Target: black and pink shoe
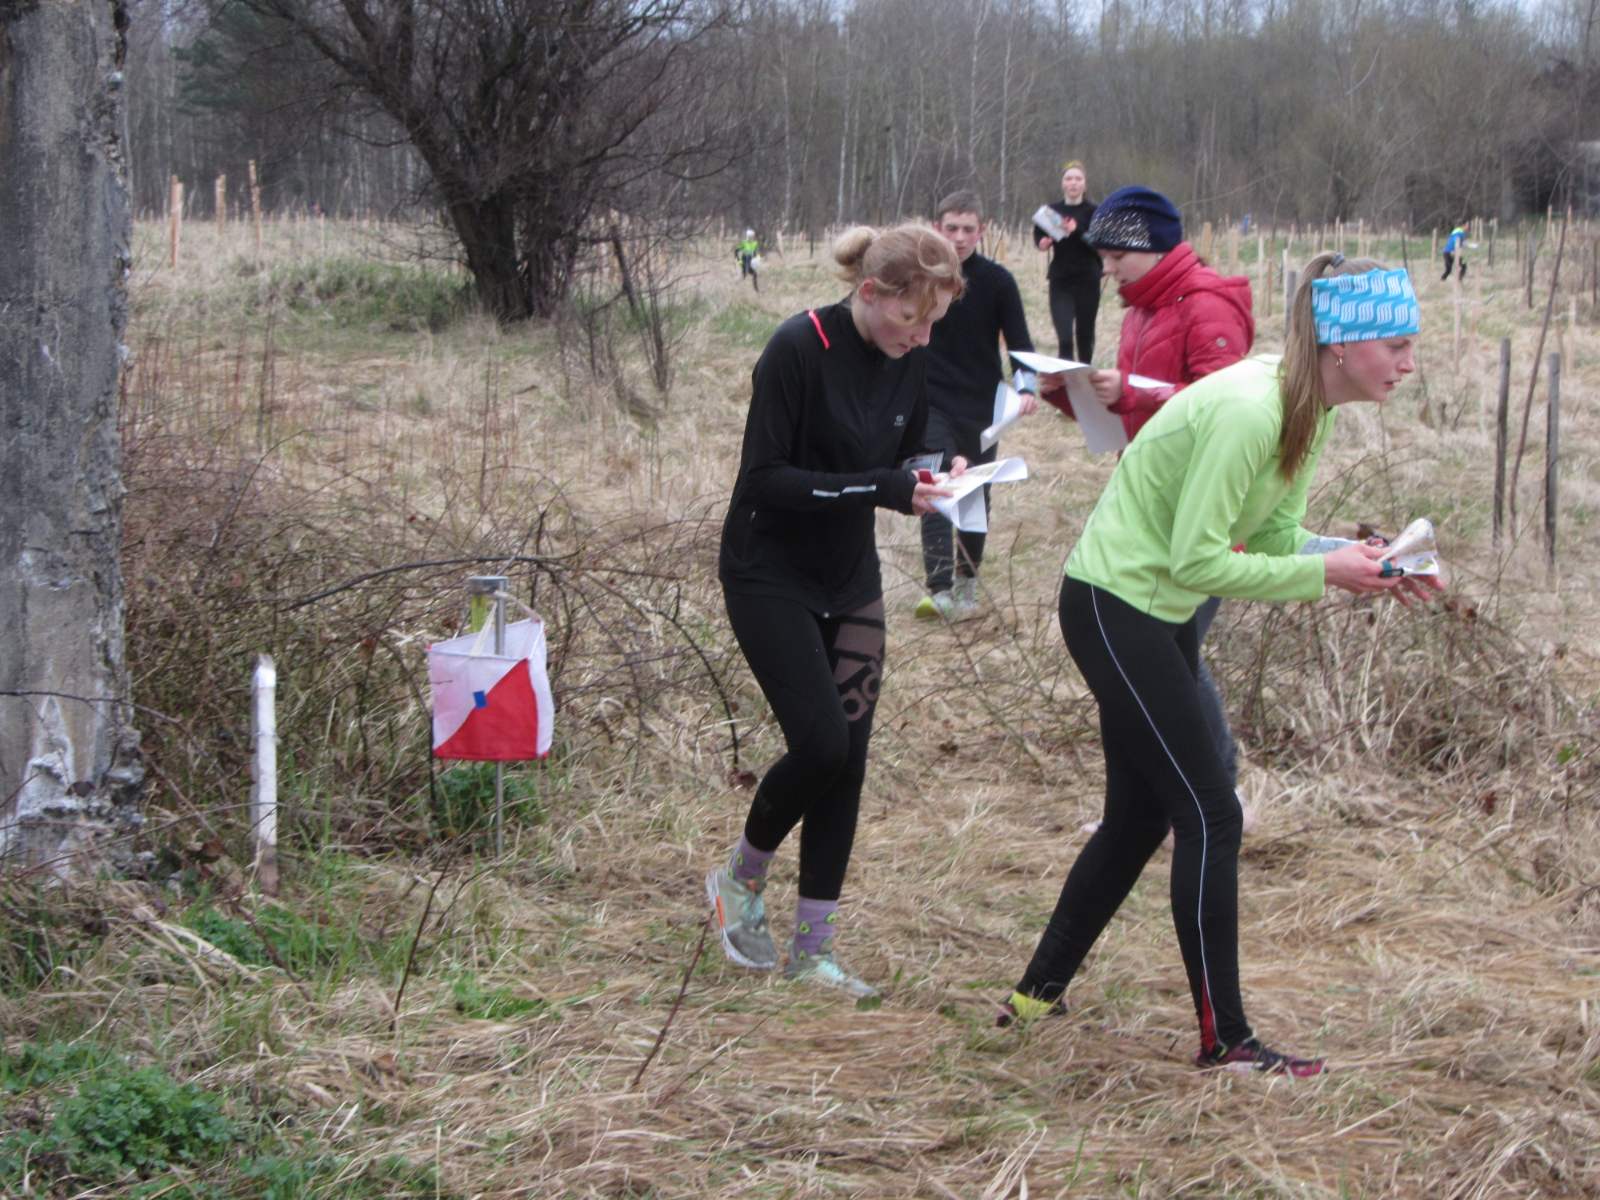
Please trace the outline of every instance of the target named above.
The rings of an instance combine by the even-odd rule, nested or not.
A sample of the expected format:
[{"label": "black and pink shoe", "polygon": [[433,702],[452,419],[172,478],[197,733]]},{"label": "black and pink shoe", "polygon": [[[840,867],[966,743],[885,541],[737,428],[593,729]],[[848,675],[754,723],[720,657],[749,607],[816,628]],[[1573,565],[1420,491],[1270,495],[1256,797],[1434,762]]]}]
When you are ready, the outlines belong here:
[{"label": "black and pink shoe", "polygon": [[1278,1052],[1263,1045],[1257,1038],[1252,1037],[1231,1048],[1219,1042],[1209,1051],[1202,1050],[1196,1057],[1196,1066],[1207,1069],[1223,1069],[1242,1073],[1251,1072],[1306,1078],[1324,1073],[1326,1065],[1325,1059],[1304,1059]]}]

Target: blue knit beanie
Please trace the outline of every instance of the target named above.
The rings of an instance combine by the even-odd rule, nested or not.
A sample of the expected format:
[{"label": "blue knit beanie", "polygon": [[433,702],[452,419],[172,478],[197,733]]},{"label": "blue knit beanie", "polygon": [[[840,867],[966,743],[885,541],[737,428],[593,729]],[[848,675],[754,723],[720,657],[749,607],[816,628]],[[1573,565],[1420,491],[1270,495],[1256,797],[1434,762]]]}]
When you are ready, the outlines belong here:
[{"label": "blue knit beanie", "polygon": [[1097,207],[1083,239],[1094,249],[1149,251],[1163,253],[1172,250],[1183,240],[1181,217],[1173,204],[1163,195],[1145,187],[1132,186],[1119,189],[1108,196]]}]

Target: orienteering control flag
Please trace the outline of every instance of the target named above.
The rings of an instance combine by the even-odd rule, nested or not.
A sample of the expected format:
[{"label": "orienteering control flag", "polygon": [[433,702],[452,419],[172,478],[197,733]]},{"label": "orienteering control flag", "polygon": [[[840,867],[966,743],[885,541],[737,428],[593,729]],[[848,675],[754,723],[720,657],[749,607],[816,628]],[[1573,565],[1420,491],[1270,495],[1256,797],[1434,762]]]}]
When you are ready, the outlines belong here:
[{"label": "orienteering control flag", "polygon": [[506,625],[504,653],[499,655],[484,650],[491,627],[487,621],[483,632],[461,636],[430,646],[427,656],[433,703],[433,752],[436,758],[479,761],[520,761],[547,757],[552,741],[554,708],[546,671],[546,639],[542,621],[535,617]]}]

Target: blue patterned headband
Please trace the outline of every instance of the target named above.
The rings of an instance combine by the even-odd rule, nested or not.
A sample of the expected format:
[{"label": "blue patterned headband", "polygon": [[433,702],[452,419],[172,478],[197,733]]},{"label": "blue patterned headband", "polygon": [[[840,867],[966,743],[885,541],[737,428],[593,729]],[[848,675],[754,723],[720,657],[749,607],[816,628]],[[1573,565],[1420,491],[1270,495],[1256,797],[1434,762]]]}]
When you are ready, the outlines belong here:
[{"label": "blue patterned headband", "polygon": [[1312,280],[1311,304],[1318,345],[1327,345],[1416,335],[1420,330],[1418,302],[1407,272],[1400,269],[1380,270],[1354,275],[1342,275]]}]

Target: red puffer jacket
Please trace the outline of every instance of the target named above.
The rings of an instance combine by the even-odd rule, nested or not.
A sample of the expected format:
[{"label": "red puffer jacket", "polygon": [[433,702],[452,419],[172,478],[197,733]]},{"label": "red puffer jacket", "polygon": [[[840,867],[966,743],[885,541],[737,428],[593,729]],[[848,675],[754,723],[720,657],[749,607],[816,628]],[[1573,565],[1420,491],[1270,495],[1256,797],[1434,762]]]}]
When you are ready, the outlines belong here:
[{"label": "red puffer jacket", "polygon": [[[1169,252],[1141,279],[1120,289],[1119,293],[1127,308],[1120,335],[1117,366],[1123,377],[1122,397],[1109,408],[1119,414],[1130,439],[1179,388],[1244,358],[1252,346],[1254,329],[1250,284],[1244,276],[1223,277],[1203,264],[1186,241]],[[1151,389],[1130,386],[1126,379],[1134,373],[1175,386]]]}]

